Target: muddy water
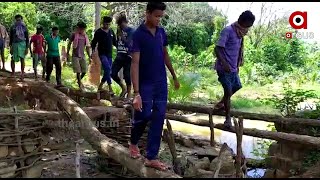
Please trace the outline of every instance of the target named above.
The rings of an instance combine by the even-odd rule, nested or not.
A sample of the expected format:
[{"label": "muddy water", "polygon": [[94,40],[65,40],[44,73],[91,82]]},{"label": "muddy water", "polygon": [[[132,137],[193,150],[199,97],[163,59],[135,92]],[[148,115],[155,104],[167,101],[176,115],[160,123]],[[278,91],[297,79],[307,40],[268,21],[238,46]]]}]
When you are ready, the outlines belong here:
[{"label": "muddy water", "polygon": [[[195,135],[202,136],[208,139],[210,138],[210,131],[209,127],[202,127],[189,124],[181,122],[174,121],[170,121],[172,126],[173,126],[173,130],[182,132],[191,135]],[[219,144],[226,143],[227,143],[229,147],[231,147],[236,153],[236,135],[237,134],[215,129],[215,141],[219,143]],[[243,136],[242,145],[243,152],[246,157],[251,158],[258,159],[262,157],[256,157],[252,152],[254,149],[258,147],[258,140],[262,138],[259,138],[248,136]],[[269,124],[273,124],[268,122],[249,120],[244,120],[244,124],[243,122],[245,128],[255,128],[261,130],[267,130]],[[224,117],[218,116],[214,116],[213,119],[214,123],[223,123],[224,121]],[[198,115],[191,116],[191,118],[205,119],[207,120],[208,119],[208,115],[197,114]]]}]

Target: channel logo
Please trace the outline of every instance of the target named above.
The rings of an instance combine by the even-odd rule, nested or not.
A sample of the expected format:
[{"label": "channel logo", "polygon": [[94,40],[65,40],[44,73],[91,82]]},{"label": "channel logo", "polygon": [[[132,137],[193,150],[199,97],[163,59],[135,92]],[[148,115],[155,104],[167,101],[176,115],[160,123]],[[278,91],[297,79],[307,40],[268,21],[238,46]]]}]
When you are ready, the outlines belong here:
[{"label": "channel logo", "polygon": [[290,24],[292,28],[297,29],[307,29],[307,12],[296,11],[292,13],[289,18],[289,24]]}]

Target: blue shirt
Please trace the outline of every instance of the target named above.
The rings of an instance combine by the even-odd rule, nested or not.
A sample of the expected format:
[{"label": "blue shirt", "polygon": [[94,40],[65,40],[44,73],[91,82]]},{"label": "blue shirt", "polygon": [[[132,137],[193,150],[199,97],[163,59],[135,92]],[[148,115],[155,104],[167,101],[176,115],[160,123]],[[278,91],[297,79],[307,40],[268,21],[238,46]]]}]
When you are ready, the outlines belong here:
[{"label": "blue shirt", "polygon": [[155,35],[154,37],[144,24],[141,24],[136,30],[133,35],[130,50],[132,53],[136,52],[140,52],[139,69],[139,84],[162,83],[167,83],[167,79],[165,63],[164,58],[164,46],[168,46],[167,36],[165,30],[161,27],[157,27]]},{"label": "blue shirt", "polygon": [[[231,25],[226,27],[221,31],[220,37],[216,45],[225,49],[225,55],[227,63],[230,65],[231,71],[232,72],[237,72],[238,70],[238,63],[242,39],[238,37],[237,33],[236,32]],[[215,69],[220,72],[224,72],[221,60],[217,59],[216,63],[215,64]]]}]

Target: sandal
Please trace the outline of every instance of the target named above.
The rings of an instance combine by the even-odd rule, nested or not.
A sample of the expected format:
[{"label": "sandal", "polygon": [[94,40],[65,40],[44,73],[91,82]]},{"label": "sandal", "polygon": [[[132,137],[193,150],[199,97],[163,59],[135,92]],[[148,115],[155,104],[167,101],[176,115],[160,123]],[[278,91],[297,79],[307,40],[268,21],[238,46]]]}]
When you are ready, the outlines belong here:
[{"label": "sandal", "polygon": [[135,145],[130,144],[129,147],[129,149],[130,157],[136,159],[140,157],[141,157],[140,151],[138,147]]},{"label": "sandal", "polygon": [[216,110],[223,110],[224,108],[224,103],[222,102],[220,102],[218,103],[214,106],[215,111]]},{"label": "sandal", "polygon": [[146,158],[144,165],[147,167],[155,168],[156,169],[162,171],[168,170],[168,167],[163,163],[158,160],[147,160]]}]

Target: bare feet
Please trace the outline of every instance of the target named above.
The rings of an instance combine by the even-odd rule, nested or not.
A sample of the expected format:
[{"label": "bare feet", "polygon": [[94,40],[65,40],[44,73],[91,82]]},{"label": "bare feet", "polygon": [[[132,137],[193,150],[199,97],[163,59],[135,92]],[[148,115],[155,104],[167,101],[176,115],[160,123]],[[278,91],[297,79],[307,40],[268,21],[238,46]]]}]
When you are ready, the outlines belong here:
[{"label": "bare feet", "polygon": [[168,169],[168,167],[163,163],[158,160],[150,160],[146,159],[144,164],[145,164],[146,167],[151,167],[161,171],[164,171]]}]

